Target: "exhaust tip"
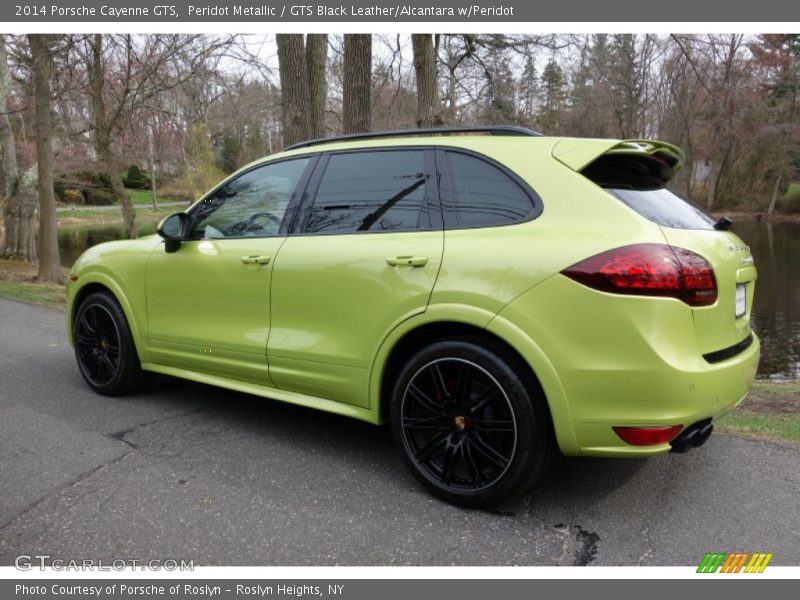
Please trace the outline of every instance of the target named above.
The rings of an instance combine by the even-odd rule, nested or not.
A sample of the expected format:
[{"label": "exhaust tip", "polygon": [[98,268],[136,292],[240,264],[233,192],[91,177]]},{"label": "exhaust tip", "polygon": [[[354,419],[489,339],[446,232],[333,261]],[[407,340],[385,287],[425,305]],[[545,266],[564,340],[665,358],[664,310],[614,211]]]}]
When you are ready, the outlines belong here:
[{"label": "exhaust tip", "polygon": [[693,448],[701,446],[708,440],[713,430],[713,426],[710,419],[705,419],[689,426],[678,436],[670,442],[672,452],[679,453],[684,453]]},{"label": "exhaust tip", "polygon": [[708,423],[700,429],[696,440],[695,447],[699,447],[706,443],[706,442],[710,437],[714,429],[713,424]]}]

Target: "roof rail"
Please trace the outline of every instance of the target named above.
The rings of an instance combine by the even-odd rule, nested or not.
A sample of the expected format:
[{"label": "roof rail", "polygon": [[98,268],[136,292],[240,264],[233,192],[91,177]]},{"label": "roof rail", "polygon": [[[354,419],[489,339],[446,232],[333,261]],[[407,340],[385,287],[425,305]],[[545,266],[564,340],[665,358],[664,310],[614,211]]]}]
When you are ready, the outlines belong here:
[{"label": "roof rail", "polygon": [[395,130],[391,131],[356,133],[309,140],[292,145],[284,149],[284,151],[292,150],[330,143],[368,139],[372,139],[434,135],[465,134],[478,133],[483,134],[505,136],[541,136],[541,133],[526,128],[514,126],[466,126],[462,127],[443,127]]}]

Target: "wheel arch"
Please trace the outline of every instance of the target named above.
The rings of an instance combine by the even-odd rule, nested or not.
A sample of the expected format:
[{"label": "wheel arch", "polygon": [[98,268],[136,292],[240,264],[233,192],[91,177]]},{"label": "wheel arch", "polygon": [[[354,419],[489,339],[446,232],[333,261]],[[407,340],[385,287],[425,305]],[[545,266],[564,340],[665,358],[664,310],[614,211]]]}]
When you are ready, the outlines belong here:
[{"label": "wheel arch", "polygon": [[68,339],[74,346],[73,332],[76,313],[83,300],[91,294],[97,292],[107,292],[114,298],[121,307],[130,328],[137,354],[142,362],[147,362],[146,347],[141,336],[142,332],[131,305],[121,286],[112,278],[102,273],[95,272],[80,276],[80,284],[74,292],[70,291],[70,300],[67,307],[68,325]]},{"label": "wheel arch", "polygon": [[393,338],[385,343],[374,366],[371,387],[372,405],[379,415],[381,422],[387,422],[390,414],[391,388],[395,376],[415,349],[438,340],[459,337],[470,337],[479,338],[500,346],[518,361],[544,396],[549,410],[553,429],[561,451],[572,455],[577,452],[577,443],[563,388],[553,366],[538,346],[514,325],[502,319],[490,317],[488,321],[480,321],[452,319],[426,320],[412,324],[406,323],[401,333],[394,332]]}]

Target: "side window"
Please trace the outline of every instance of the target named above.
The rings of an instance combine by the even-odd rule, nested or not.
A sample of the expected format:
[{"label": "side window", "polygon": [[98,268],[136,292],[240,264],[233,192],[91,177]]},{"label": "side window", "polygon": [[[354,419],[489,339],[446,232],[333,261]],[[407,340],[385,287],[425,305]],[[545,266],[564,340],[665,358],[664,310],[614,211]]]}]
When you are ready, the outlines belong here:
[{"label": "side window", "polygon": [[190,234],[191,238],[263,237],[277,234],[294,191],[311,159],[304,158],[269,164],[249,171],[229,182],[201,203],[192,213],[193,223]]},{"label": "side window", "polygon": [[447,151],[446,157],[451,183],[451,193],[458,227],[479,227],[505,225],[522,221],[530,217],[535,209],[529,194],[507,174],[487,161],[464,153]]},{"label": "side window", "polygon": [[429,224],[426,197],[425,151],[420,150],[356,152],[331,155],[318,189],[305,226],[305,233],[348,233],[364,231],[376,232],[385,231],[403,231],[428,228]]}]

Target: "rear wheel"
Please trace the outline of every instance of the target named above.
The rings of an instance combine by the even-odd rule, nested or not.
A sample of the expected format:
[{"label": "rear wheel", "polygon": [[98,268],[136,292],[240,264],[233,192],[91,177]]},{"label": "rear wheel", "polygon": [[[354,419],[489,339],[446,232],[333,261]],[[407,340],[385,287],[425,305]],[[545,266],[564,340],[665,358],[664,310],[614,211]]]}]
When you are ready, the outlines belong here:
[{"label": "rear wheel", "polygon": [[97,292],[89,295],[81,303],[76,312],[73,328],[75,351],[79,369],[84,379],[93,390],[104,395],[120,395],[132,391],[142,383],[145,379],[125,315],[114,297],[109,292]]},{"label": "rear wheel", "polygon": [[553,445],[548,413],[544,399],[532,377],[526,373],[523,365],[502,348],[470,340],[447,340],[429,346],[410,359],[401,372],[394,387],[391,416],[393,433],[409,469],[432,492],[453,503],[469,507],[491,506],[523,493],[540,481],[551,460]]}]

